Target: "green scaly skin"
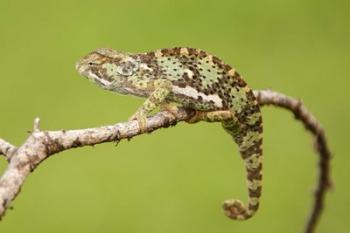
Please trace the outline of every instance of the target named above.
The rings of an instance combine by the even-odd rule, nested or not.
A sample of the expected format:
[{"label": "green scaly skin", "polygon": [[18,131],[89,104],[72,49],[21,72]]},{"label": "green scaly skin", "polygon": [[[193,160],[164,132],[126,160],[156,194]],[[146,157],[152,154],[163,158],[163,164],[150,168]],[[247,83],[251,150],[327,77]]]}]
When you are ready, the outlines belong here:
[{"label": "green scaly skin", "polygon": [[[179,48],[163,49],[152,52],[135,54],[116,51],[112,49],[104,48],[95,50],[84,57],[75,65],[79,73],[104,89],[123,94],[128,94],[148,98],[130,119],[139,121],[140,131],[144,131],[147,122],[146,117],[159,106],[170,110],[169,104],[174,103],[179,106],[196,110],[197,114],[188,122],[192,123],[202,120],[211,122],[221,121],[224,128],[233,138],[239,147],[240,154],[244,161],[247,173],[248,199],[247,207],[240,200],[228,200],[224,202],[223,207],[227,216],[233,219],[244,220],[253,216],[258,209],[262,186],[262,119],[260,109],[252,91],[238,73],[230,66],[226,64],[220,59],[199,49]],[[227,120],[227,113],[227,109],[232,113],[232,117]]]}]

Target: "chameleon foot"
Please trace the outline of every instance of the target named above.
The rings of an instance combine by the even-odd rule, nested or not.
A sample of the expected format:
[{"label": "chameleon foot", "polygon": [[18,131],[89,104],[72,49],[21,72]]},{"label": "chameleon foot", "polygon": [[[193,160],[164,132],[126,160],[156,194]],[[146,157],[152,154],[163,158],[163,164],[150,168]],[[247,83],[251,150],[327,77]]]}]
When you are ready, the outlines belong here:
[{"label": "chameleon foot", "polygon": [[226,215],[227,216],[232,219],[239,220],[245,220],[253,216],[249,214],[248,214],[246,209],[243,203],[239,200],[226,200],[223,205],[223,208]]},{"label": "chameleon foot", "polygon": [[141,112],[137,112],[131,116],[128,120],[130,121],[135,120],[137,121],[140,129],[141,134],[142,133],[146,132],[147,119],[145,115]]},{"label": "chameleon foot", "polygon": [[194,110],[195,111],[193,117],[192,115],[189,119],[185,120],[187,123],[192,124],[196,123],[203,120],[205,117],[207,113],[205,112]]},{"label": "chameleon foot", "polygon": [[171,114],[176,118],[177,116],[177,112],[178,114],[179,108],[176,106],[171,104],[165,103],[167,104],[163,104],[160,106],[160,110],[163,111],[169,112]]}]

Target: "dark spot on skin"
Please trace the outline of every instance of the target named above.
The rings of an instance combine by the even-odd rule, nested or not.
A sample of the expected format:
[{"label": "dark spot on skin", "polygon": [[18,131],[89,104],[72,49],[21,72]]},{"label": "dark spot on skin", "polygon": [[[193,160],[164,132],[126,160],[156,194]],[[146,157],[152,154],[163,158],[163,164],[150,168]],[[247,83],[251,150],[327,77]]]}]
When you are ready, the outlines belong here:
[{"label": "dark spot on skin", "polygon": [[206,57],[207,55],[207,53],[203,51],[200,51],[199,53],[199,57],[202,58]]},{"label": "dark spot on skin", "polygon": [[242,88],[243,87],[247,86],[246,82],[242,79],[239,77],[237,77],[235,81],[236,85],[237,85]]},{"label": "dark spot on skin", "polygon": [[169,49],[165,48],[166,49],[162,49],[161,52],[164,56],[165,56],[169,55],[170,51]]},{"label": "dark spot on skin", "polygon": [[255,154],[262,154],[262,150],[261,147],[262,143],[262,139],[261,139],[257,142],[256,142],[250,147],[244,151],[241,151],[241,155],[243,159],[246,159]]},{"label": "dark spot on skin", "polygon": [[173,50],[173,51],[175,55],[179,55],[181,50],[181,47],[175,47]]},{"label": "dark spot on skin", "polygon": [[263,131],[262,122],[262,118],[261,115],[254,125],[250,125],[250,131],[252,131],[260,133],[264,132]]},{"label": "dark spot on skin", "polygon": [[[256,212],[259,208],[259,203],[255,204],[257,205],[251,205],[253,204],[249,203],[248,207],[251,211]],[[249,216],[245,213],[244,212],[244,217],[246,218]]]},{"label": "dark spot on skin", "polygon": [[216,65],[221,64],[221,59],[217,58],[219,57],[214,56],[213,55],[212,60]]},{"label": "dark spot on skin", "polygon": [[[260,163],[258,167],[253,169],[249,169],[248,172],[247,176],[248,180],[262,180],[262,176],[261,172],[262,168],[262,163]],[[259,143],[258,141],[257,143]]]},{"label": "dark spot on skin", "polygon": [[242,76],[236,71],[235,70],[234,77],[236,78],[240,78]]},{"label": "dark spot on skin", "polygon": [[150,64],[154,58],[155,57],[154,52],[150,52],[148,53],[139,55],[139,58],[142,63]]},{"label": "dark spot on skin", "polygon": [[195,55],[197,53],[195,49],[191,48],[187,48],[189,55]]},{"label": "dark spot on skin", "polygon": [[[249,189],[249,196],[252,197],[260,197],[262,189],[261,191],[261,187],[259,187],[255,190],[253,190]],[[250,207],[251,209],[251,206]]]},{"label": "dark spot on skin", "polygon": [[224,70],[227,72],[233,68],[229,65],[225,64],[224,66]]}]

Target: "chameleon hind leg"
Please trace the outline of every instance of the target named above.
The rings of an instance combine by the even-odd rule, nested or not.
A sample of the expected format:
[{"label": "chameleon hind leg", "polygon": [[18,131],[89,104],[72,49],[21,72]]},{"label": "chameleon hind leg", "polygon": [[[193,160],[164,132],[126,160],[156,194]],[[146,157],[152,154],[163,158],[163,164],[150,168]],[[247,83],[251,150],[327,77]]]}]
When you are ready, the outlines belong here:
[{"label": "chameleon hind leg", "polygon": [[154,82],[154,90],[139,109],[129,118],[129,121],[133,120],[137,120],[141,132],[145,132],[146,130],[147,118],[150,113],[158,107],[161,106],[170,92],[171,88],[171,82],[167,80],[161,79],[158,80]]},{"label": "chameleon hind leg", "polygon": [[221,122],[234,119],[236,120],[233,114],[229,111],[214,111],[208,112],[200,111],[196,110],[194,116],[193,115],[190,119],[186,120],[186,122],[191,124],[196,123],[200,121],[213,122]]},{"label": "chameleon hind leg", "polygon": [[223,205],[224,210],[226,215],[232,219],[243,220],[247,219],[253,216],[258,209],[262,186],[262,151],[261,147],[262,143],[262,128],[260,112],[258,116],[253,116],[251,122],[246,125],[242,125],[234,115],[234,113],[229,111],[223,111],[203,112],[197,111],[194,117],[193,117],[187,122],[194,123],[199,121],[216,122],[222,122],[223,126],[227,132],[233,136],[237,144],[238,144],[241,156],[245,163],[247,174],[248,198],[248,205],[246,208],[242,201],[236,199],[226,200]]}]

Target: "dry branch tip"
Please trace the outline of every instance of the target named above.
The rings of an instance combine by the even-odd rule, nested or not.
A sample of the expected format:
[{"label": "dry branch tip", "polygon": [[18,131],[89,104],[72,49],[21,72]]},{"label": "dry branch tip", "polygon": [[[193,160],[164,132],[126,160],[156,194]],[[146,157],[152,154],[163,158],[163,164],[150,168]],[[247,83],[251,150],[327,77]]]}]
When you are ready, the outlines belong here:
[{"label": "dry branch tip", "polygon": [[34,120],[33,128],[33,132],[40,132],[40,118],[38,117],[37,116]]}]

